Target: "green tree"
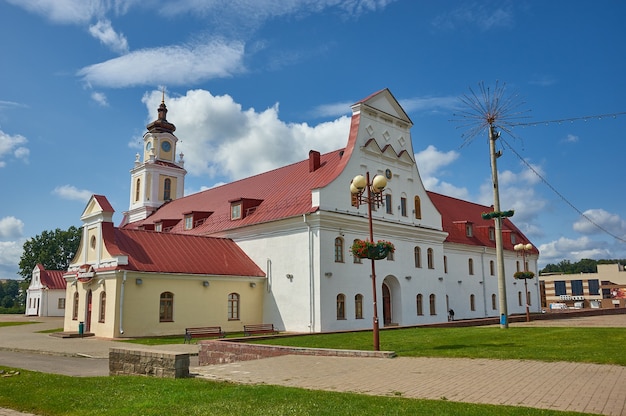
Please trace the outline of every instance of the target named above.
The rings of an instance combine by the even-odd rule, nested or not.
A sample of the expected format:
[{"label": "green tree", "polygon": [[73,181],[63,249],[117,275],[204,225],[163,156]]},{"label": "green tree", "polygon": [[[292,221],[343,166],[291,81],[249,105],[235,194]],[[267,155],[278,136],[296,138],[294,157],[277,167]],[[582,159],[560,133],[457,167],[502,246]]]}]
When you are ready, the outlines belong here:
[{"label": "green tree", "polygon": [[23,248],[23,253],[20,259],[18,274],[23,277],[26,282],[30,283],[34,267],[40,262],[46,270],[66,270],[71,260],[75,255],[80,244],[81,230],[82,229],[72,226],[65,231],[58,228],[53,231],[45,231],[24,243]]}]

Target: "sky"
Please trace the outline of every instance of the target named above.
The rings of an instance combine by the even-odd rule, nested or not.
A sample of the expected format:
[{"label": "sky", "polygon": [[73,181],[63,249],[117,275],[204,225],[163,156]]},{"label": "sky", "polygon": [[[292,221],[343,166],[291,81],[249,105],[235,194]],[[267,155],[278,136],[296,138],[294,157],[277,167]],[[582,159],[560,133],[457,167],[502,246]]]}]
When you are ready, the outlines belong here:
[{"label": "sky", "polygon": [[24,242],[44,232],[81,226],[80,216],[91,194],[106,195],[116,211],[114,222],[119,223],[130,201],[130,173],[148,123],[154,120],[164,91],[169,121],[175,124],[186,167],[185,195],[308,158],[309,149],[326,152],[346,146],[352,104],[387,87],[413,120],[412,137],[418,170],[428,190],[487,205],[493,205],[488,132],[471,133],[479,120],[466,101],[482,101],[483,91],[504,103],[498,165],[501,208],[515,210],[514,222],[541,252],[539,267],[565,260],[626,258],[626,200],[624,186],[624,158],[626,154],[626,2],[622,0],[589,1],[353,0],[158,0],[0,0],[0,176],[4,189],[0,203],[0,279],[16,277]]}]

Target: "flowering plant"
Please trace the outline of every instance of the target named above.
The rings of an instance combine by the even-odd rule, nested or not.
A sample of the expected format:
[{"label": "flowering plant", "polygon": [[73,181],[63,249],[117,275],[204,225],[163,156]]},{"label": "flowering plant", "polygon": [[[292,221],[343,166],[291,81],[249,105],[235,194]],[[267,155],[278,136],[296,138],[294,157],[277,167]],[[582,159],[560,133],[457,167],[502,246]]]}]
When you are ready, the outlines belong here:
[{"label": "flowering plant", "polygon": [[534,278],[534,272],[530,271],[519,271],[515,273],[514,274],[514,278],[517,279],[530,279]]},{"label": "flowering plant", "polygon": [[352,254],[359,258],[368,258],[376,260],[385,258],[389,253],[393,253],[395,250],[394,246],[390,241],[380,240],[376,243],[366,240],[356,240],[351,247]]}]

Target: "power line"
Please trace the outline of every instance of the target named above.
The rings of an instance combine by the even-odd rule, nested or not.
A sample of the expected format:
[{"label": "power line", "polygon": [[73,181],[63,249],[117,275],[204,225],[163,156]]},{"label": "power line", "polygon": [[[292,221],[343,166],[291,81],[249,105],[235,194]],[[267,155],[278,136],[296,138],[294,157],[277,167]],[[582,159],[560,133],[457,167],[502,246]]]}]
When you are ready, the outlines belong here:
[{"label": "power line", "polygon": [[[535,169],[507,142],[504,138],[500,137],[501,142],[505,144],[527,167],[530,170],[538,177],[557,195],[567,204],[579,214],[593,225],[599,229],[622,243],[626,243],[626,239],[620,237],[611,232],[594,221],[588,216],[575,206],[563,195],[557,190]],[[626,114],[625,112],[620,114]]]},{"label": "power line", "polygon": [[596,119],[600,120],[604,118],[611,118],[615,119],[619,116],[626,115],[626,112],[618,112],[616,113],[612,113],[596,115],[578,117],[552,120],[532,122],[527,122],[509,123],[509,126],[513,127],[518,126],[526,127],[527,126],[545,125],[554,124],[560,124],[566,122],[572,122],[582,120],[587,121],[591,120]]}]

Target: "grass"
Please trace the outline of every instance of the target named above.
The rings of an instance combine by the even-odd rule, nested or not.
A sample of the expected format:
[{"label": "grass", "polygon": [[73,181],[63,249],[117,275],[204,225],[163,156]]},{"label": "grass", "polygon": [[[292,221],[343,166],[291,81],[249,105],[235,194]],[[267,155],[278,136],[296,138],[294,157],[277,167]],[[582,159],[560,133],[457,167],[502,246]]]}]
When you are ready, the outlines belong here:
[{"label": "grass", "polygon": [[128,416],[175,415],[353,415],[420,415],[509,416],[517,415],[538,416],[550,416],[581,415],[581,413],[555,411],[508,406],[483,405],[453,402],[446,400],[422,400],[401,398],[393,394],[389,397],[371,396],[358,394],[329,392],[263,385],[244,385],[216,382],[198,379],[159,379],[135,376],[79,378],[26,371],[21,371],[19,375],[0,378],[0,406],[33,413],[51,415],[109,415]]},{"label": "grass", "polygon": [[39,322],[25,322],[17,321],[15,322],[0,322],[0,327],[5,327],[21,325],[25,325],[37,323]]},{"label": "grass", "polygon": [[[172,335],[174,336],[151,337],[147,337],[137,338],[125,340],[119,340],[122,342],[145,345],[164,345],[180,343],[184,343],[184,335]],[[245,336],[243,332],[236,333],[227,333],[225,338],[236,338]],[[194,343],[200,340],[211,339],[216,339],[216,337],[208,337],[204,338],[194,338],[191,343]]]},{"label": "grass", "polygon": [[[442,328],[417,328],[380,331],[380,349],[394,351],[400,356],[409,357],[484,358],[491,359],[525,359],[529,360],[583,362],[626,366],[626,356],[623,352],[623,347],[626,343],[626,328],[535,327],[510,327],[506,329],[491,326],[487,327]],[[326,334],[286,337],[254,341],[264,344],[304,347],[343,349],[372,350],[372,333],[367,331],[335,334]]]}]

